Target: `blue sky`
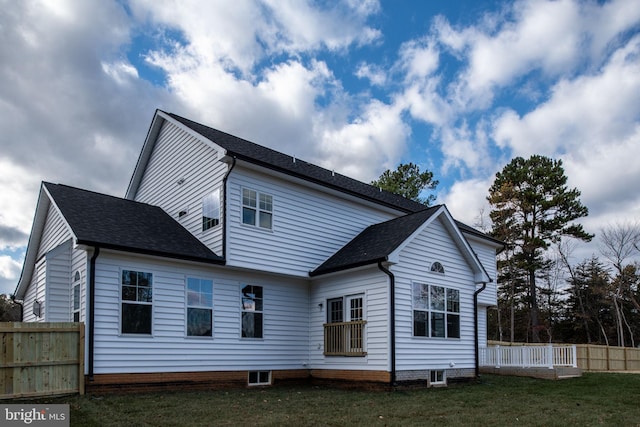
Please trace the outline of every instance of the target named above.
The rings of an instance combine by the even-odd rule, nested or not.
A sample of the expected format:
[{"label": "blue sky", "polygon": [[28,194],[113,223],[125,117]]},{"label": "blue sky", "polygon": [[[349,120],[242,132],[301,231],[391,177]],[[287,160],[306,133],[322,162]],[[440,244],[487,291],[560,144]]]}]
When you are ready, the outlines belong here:
[{"label": "blue sky", "polygon": [[[489,212],[484,199],[496,173],[513,157],[540,154],[562,160],[571,186],[579,189],[591,215],[582,221],[590,233],[615,222],[639,221],[640,213],[640,98],[640,6],[636,0],[588,1],[404,1],[350,0],[336,1],[268,0],[180,2],[167,0],[73,1],[0,0],[0,131],[0,292],[12,292],[19,277],[41,180],[56,182],[123,196],[155,109],[167,110],[367,182],[378,177],[385,170],[410,161],[432,171],[438,180],[437,203],[445,203],[456,218],[473,225]],[[596,242],[579,247],[576,259],[598,252]]]}]

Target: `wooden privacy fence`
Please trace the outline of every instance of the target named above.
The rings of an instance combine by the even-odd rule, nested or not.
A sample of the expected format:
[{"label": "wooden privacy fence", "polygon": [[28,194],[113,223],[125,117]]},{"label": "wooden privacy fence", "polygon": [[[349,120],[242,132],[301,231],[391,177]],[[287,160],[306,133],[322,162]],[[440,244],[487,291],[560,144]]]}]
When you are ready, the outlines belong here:
[{"label": "wooden privacy fence", "polygon": [[640,372],[640,348],[617,347],[586,344],[580,344],[575,346],[577,347],[577,352],[578,366],[585,371],[636,371]]},{"label": "wooden privacy fence", "polygon": [[42,396],[77,393],[84,394],[84,323],[20,323],[0,322],[0,333],[2,337],[2,352],[0,356],[0,399]]}]

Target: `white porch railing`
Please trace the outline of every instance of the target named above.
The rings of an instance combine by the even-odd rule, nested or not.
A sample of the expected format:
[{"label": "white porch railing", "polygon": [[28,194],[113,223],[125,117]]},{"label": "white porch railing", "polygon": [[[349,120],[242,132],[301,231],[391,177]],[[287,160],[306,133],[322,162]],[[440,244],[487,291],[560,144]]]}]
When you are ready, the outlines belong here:
[{"label": "white porch railing", "polygon": [[561,366],[568,367],[577,367],[577,351],[575,345],[550,345],[503,346],[491,346],[480,349],[480,366],[490,366],[498,368],[502,366],[507,367],[547,367],[550,369]]}]

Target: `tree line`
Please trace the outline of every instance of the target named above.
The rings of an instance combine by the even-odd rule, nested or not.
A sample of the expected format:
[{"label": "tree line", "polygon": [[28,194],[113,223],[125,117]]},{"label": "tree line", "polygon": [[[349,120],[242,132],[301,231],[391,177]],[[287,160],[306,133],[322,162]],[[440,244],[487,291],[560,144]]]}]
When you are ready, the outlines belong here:
[{"label": "tree line", "polygon": [[[488,226],[481,211],[476,227],[506,244],[498,256],[498,306],[488,313],[488,337],[495,340],[517,342],[553,342],[590,343],[636,347],[640,340],[640,266],[637,261],[640,251],[640,224],[633,222],[604,226],[594,234],[587,231],[576,221],[588,215],[588,208],[581,203],[579,189],[567,187],[567,178],[561,161],[538,155],[527,158],[516,157],[499,172],[488,191],[487,199],[491,208]],[[387,171],[371,184],[429,205],[435,201],[434,195],[425,198],[420,195],[426,190],[434,190],[438,183],[430,171],[421,171],[416,164],[400,165],[396,171]],[[578,241],[590,242],[596,237],[598,254],[577,263],[572,263],[572,254]]]}]

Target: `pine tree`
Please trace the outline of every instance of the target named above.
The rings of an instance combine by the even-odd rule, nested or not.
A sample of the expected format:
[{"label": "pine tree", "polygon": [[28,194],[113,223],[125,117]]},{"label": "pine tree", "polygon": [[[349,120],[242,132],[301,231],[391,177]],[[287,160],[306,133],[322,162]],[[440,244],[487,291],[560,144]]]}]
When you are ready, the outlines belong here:
[{"label": "pine tree", "polygon": [[539,332],[541,328],[536,280],[538,274],[546,265],[544,253],[552,243],[557,243],[564,237],[571,237],[590,242],[593,236],[585,231],[581,225],[572,222],[588,215],[588,210],[579,200],[580,192],[576,189],[569,189],[566,184],[567,180],[561,161],[534,154],[528,160],[518,156],[496,174],[496,178],[489,190],[488,200],[492,207],[490,217],[493,223],[493,236],[506,242],[511,249],[511,259],[498,266],[503,270],[507,268],[524,271],[526,275],[532,337],[533,342],[540,342]]},{"label": "pine tree", "polygon": [[419,166],[412,163],[400,164],[395,171],[387,170],[376,180],[372,181],[371,185],[378,187],[382,189],[402,196],[429,206],[434,202],[436,197],[430,194],[427,198],[420,197],[420,193],[425,189],[434,190],[439,182],[433,179],[433,172],[427,171],[421,172]]}]

